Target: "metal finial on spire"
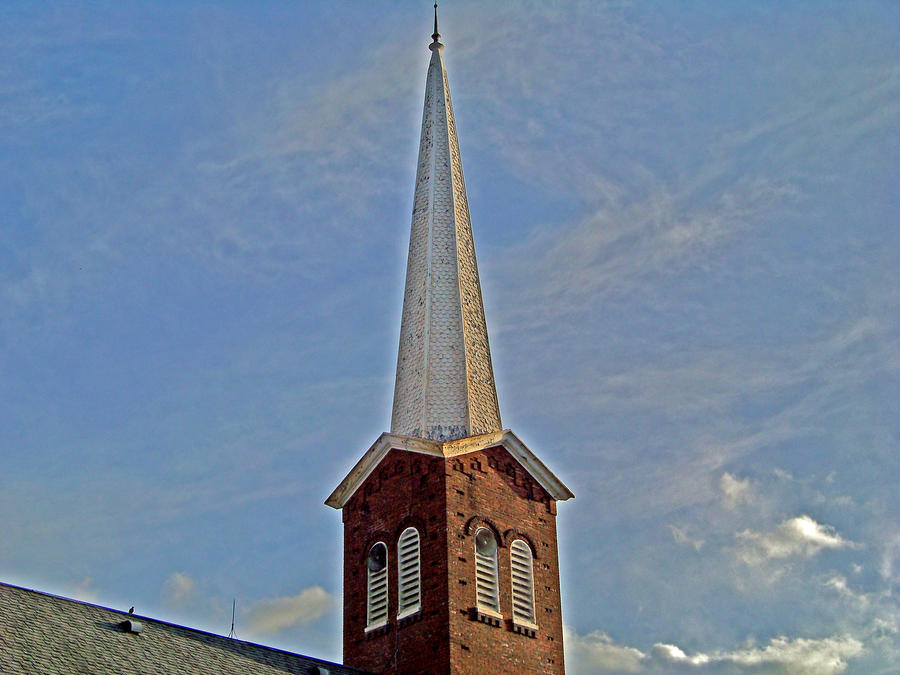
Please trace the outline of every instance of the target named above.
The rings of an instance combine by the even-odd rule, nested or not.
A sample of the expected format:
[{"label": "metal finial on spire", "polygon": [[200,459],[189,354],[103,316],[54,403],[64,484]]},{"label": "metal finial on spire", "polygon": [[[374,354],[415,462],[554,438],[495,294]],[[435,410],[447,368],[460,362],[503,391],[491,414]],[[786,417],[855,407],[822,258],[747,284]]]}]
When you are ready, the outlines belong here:
[{"label": "metal finial on spire", "polygon": [[438,4],[436,1],[434,4],[434,32],[431,36],[435,44],[439,42],[440,35],[438,31],[438,21],[437,12]]}]

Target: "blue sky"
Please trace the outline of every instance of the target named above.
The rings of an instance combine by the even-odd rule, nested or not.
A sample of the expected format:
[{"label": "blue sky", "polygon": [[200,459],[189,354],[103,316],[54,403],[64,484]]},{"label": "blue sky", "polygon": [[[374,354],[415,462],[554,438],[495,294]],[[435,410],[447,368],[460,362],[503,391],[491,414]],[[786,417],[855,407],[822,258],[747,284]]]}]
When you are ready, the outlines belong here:
[{"label": "blue sky", "polygon": [[[441,28],[459,132],[503,419],[578,495],[559,509],[567,660],[572,673],[888,673],[900,662],[900,506],[898,482],[900,316],[900,5],[888,2],[521,2],[458,2],[442,4]],[[335,660],[340,658],[340,515],[321,503],[389,420],[432,7],[409,2],[126,2],[5,2],[0,10],[0,414],[0,579],[227,634],[236,598],[237,636]]]}]

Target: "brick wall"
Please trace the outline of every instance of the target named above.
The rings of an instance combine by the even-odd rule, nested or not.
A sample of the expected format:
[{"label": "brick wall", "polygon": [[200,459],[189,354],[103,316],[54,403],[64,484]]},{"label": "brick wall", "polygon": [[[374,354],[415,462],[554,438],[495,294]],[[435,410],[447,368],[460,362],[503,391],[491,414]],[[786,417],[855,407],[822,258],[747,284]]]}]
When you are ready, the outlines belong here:
[{"label": "brick wall", "polygon": [[[379,673],[518,673],[564,673],[560,606],[555,502],[501,446],[449,459],[392,449],[344,507],[344,663]],[[482,524],[497,533],[502,621],[487,623],[480,620],[475,608],[474,532]],[[421,545],[422,611],[397,623],[397,540],[401,531],[411,524],[419,528]],[[517,631],[512,622],[509,546],[518,537],[532,545],[537,631]],[[369,548],[379,540],[388,544],[388,626],[366,633],[366,558]]]},{"label": "brick wall", "polygon": [[[501,446],[447,460],[448,568],[451,612],[450,619],[450,647],[451,673],[564,673],[560,603],[555,502]],[[476,615],[474,581],[474,533],[482,524],[499,535],[500,608],[503,618],[497,626],[471,619]],[[526,539],[532,546],[537,631],[532,635],[513,631],[509,545],[517,538]]]}]

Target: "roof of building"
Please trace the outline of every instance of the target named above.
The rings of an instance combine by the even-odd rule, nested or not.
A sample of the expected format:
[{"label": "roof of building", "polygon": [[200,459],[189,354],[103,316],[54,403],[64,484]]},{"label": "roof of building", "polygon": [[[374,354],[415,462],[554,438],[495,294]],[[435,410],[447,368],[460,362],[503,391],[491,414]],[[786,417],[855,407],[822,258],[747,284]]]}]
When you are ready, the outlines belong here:
[{"label": "roof of building", "polygon": [[[0,583],[0,673],[61,674],[123,675],[159,673],[244,675],[298,673],[364,674],[365,671],[256,644],[37,591]],[[123,622],[132,622],[133,633]]]},{"label": "roof of building", "polygon": [[502,430],[468,205],[450,92],[436,22],[428,71],[418,161],[391,428],[391,434],[441,441],[446,441]]},{"label": "roof of building", "polygon": [[356,464],[324,503],[336,509],[342,509],[391,449],[413,452],[448,458],[459,456],[493,447],[503,447],[547,492],[554,500],[561,501],[575,497],[568,487],[548,469],[526,445],[509,429],[445,442],[406,437],[383,433]]}]

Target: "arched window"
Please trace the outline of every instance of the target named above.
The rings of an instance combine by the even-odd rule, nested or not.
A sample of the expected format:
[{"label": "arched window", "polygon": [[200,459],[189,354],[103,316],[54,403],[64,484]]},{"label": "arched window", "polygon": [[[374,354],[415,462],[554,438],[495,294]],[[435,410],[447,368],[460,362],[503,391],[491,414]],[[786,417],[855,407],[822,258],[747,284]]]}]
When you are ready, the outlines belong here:
[{"label": "arched window", "polygon": [[367,557],[367,630],[380,627],[387,623],[388,603],[387,546],[382,542],[378,542],[372,546]]},{"label": "arched window", "polygon": [[409,527],[402,532],[398,541],[398,619],[408,616],[420,610],[421,606],[420,540],[418,531],[413,527]]},{"label": "arched window", "polygon": [[497,542],[493,533],[488,528],[482,527],[475,532],[475,561],[476,583],[476,601],[477,609],[499,614],[499,592],[497,554]]},{"label": "arched window", "polygon": [[533,559],[531,549],[527,542],[521,539],[517,539],[511,544],[510,551],[512,590],[512,609],[514,622],[531,626],[535,625],[533,570]]}]

